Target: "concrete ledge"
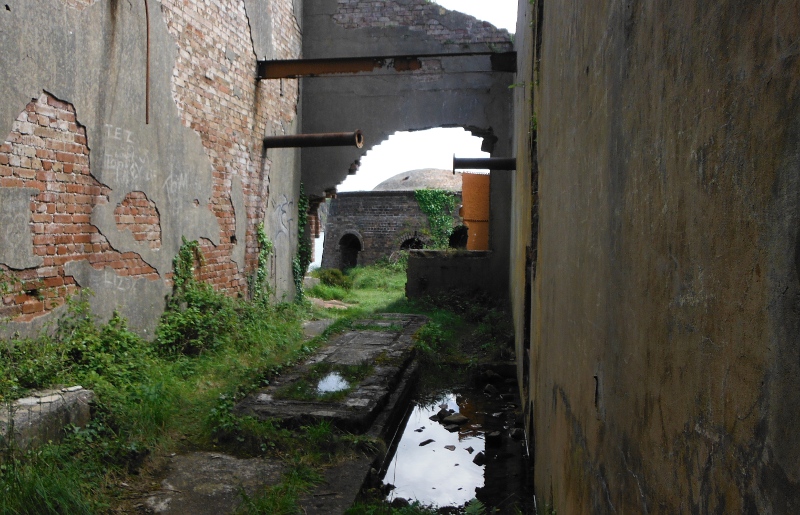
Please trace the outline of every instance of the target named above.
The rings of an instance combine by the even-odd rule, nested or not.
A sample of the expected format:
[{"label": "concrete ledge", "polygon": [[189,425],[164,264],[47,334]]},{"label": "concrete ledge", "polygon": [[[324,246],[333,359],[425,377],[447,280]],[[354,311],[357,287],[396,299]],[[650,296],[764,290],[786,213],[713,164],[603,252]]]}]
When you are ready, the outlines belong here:
[{"label": "concrete ledge", "polygon": [[88,423],[91,417],[89,404],[94,398],[94,393],[79,386],[72,387],[38,392],[31,396],[19,399],[9,406],[4,406],[0,415],[0,440],[8,438],[11,431],[18,448],[23,450],[41,445],[50,441],[61,441],[65,427],[69,425],[84,426]]},{"label": "concrete ledge", "polygon": [[435,295],[456,290],[485,292],[492,295],[499,295],[504,283],[505,278],[493,276],[491,272],[492,251],[447,250],[443,251],[421,250],[412,250],[409,254],[406,289],[406,297],[411,298],[417,298],[428,295]]}]

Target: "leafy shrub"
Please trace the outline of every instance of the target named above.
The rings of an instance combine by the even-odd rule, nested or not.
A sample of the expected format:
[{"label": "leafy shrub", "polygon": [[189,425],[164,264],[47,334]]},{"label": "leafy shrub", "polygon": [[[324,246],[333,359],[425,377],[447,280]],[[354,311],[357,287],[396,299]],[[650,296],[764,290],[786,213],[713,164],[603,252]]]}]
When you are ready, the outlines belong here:
[{"label": "leafy shrub", "polygon": [[376,268],[380,268],[394,272],[400,272],[405,273],[407,270],[409,256],[409,252],[406,250],[399,250],[391,253],[388,257],[384,256],[378,259],[374,265]]},{"label": "leafy shrub", "polygon": [[349,290],[353,287],[353,282],[351,278],[338,269],[332,268],[330,269],[322,269],[317,272],[317,276],[324,285],[333,286]]},{"label": "leafy shrub", "polygon": [[431,354],[440,350],[448,338],[447,332],[443,329],[441,325],[433,321],[429,321],[419,329],[414,336],[417,348],[426,354]]},{"label": "leafy shrub", "polygon": [[165,353],[195,355],[205,350],[213,349],[230,340],[237,326],[237,316],[234,301],[205,283],[199,282],[194,278],[194,261],[204,262],[197,241],[184,241],[173,262],[173,294],[168,300],[166,309],[161,318],[156,334],[156,341],[160,349]]},{"label": "leafy shrub", "polygon": [[167,353],[193,355],[215,348],[230,340],[237,327],[237,315],[233,300],[220,293],[213,290],[210,285],[202,283],[194,283],[183,292],[171,298],[158,326],[156,341],[161,350]]},{"label": "leafy shrub", "polygon": [[43,334],[36,338],[0,341],[0,398],[12,398],[24,395],[26,390],[45,388],[68,378],[94,387],[108,385],[114,388],[124,388],[141,378],[144,365],[151,351],[150,345],[128,329],[126,321],[115,312],[107,324],[98,325],[90,311],[88,299],[89,293],[84,291],[68,300],[67,309],[58,322],[54,336]]}]

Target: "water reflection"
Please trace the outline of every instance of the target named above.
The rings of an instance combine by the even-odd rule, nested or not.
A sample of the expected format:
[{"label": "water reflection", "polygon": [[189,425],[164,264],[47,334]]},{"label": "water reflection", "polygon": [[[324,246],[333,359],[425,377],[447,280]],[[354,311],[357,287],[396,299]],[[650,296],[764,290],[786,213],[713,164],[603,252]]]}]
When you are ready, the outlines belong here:
[{"label": "water reflection", "polygon": [[317,393],[322,394],[331,393],[345,390],[351,386],[338,372],[331,372],[320,380],[317,386]]},{"label": "water reflection", "polygon": [[[469,401],[459,397],[460,407],[454,393],[448,393],[428,405],[416,405],[408,420],[394,456],[383,480],[395,486],[387,499],[402,498],[439,506],[462,505],[476,496],[475,489],[484,485],[484,467],[476,465],[473,461],[478,453],[484,450],[484,442],[479,423],[482,419],[482,414],[478,413]],[[442,406],[467,416],[470,420],[451,433],[440,423],[429,418],[439,412]],[[432,443],[419,446],[429,439]]]}]

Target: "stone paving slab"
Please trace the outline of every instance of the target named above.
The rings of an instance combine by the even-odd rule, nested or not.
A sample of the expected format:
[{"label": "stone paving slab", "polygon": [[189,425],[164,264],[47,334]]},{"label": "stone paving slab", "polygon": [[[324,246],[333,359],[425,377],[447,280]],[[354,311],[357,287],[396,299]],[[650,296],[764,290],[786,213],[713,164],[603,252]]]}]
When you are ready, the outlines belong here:
[{"label": "stone paving slab", "polygon": [[284,467],[280,462],[258,458],[240,459],[224,454],[209,452],[196,452],[190,454],[171,457],[167,467],[166,477],[161,481],[161,490],[151,493],[146,499],[145,504],[148,510],[153,513],[207,515],[231,513],[242,503],[241,490],[250,495],[256,495],[264,485],[279,483]]},{"label": "stone paving slab", "polygon": [[302,496],[299,501],[302,513],[306,515],[330,515],[343,513],[352,506],[359,493],[371,469],[373,458],[362,456],[329,468],[323,471],[323,481],[309,493]]},{"label": "stone paving slab", "polygon": [[[425,316],[400,314],[382,314],[356,322],[355,329],[333,339],[305,362],[279,377],[268,387],[251,394],[237,406],[236,411],[238,415],[251,415],[262,419],[271,418],[281,420],[284,424],[293,426],[327,420],[340,428],[356,433],[365,432],[387,403],[395,387],[402,382],[403,375],[413,358],[413,336],[427,320]],[[371,375],[356,385],[344,399],[333,401],[300,401],[279,398],[279,390],[301,380],[310,370],[313,365],[325,362],[334,365],[356,365],[364,363],[375,364]]]}]

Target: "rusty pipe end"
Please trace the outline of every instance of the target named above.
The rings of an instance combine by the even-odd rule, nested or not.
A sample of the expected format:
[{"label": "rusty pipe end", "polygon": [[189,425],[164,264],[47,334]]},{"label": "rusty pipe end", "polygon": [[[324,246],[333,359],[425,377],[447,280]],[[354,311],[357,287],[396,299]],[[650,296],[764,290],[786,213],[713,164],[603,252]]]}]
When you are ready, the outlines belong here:
[{"label": "rusty pipe end", "polygon": [[362,131],[359,129],[354,132],[355,146],[358,148],[362,148],[364,144],[364,140]]}]

